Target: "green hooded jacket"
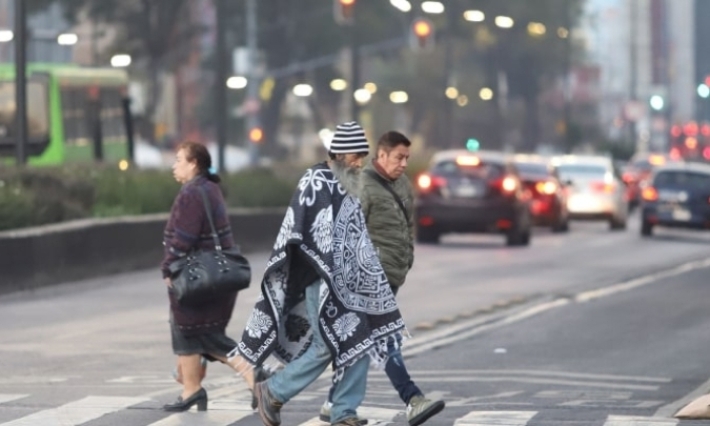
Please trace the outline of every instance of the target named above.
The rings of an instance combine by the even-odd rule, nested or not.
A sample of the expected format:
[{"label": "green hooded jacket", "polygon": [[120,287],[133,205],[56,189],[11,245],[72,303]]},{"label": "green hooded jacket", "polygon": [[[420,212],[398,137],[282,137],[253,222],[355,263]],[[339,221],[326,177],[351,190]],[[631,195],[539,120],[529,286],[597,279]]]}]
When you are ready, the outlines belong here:
[{"label": "green hooded jacket", "polygon": [[[369,162],[364,168],[362,176],[362,189],[360,198],[370,238],[375,246],[389,282],[394,287],[400,287],[404,282],[407,274],[413,263],[413,234],[414,230],[413,213],[414,193],[410,182],[406,175],[392,181],[378,173],[373,163]],[[379,174],[398,195],[404,204],[406,211],[407,218],[391,193],[375,178],[369,174],[369,169]]]}]

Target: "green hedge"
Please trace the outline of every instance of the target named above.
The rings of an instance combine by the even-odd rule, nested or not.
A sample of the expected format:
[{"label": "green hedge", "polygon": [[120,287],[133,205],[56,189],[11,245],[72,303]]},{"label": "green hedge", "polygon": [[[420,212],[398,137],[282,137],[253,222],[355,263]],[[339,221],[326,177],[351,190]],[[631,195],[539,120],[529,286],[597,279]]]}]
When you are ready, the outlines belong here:
[{"label": "green hedge", "polygon": [[[168,212],[179,188],[170,171],[138,170],[122,171],[109,167],[71,165],[59,168],[12,168],[0,169],[0,230],[14,229],[87,217],[106,217]],[[267,207],[287,205],[296,184],[295,180],[277,176],[268,169],[254,169],[234,174],[222,175],[222,185],[229,207]]]}]

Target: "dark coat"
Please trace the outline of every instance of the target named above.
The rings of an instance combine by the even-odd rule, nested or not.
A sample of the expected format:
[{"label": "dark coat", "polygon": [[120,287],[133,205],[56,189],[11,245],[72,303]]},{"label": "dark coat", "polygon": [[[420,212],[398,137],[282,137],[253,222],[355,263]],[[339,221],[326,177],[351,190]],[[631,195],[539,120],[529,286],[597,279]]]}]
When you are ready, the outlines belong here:
[{"label": "dark coat", "polygon": [[[226,249],[233,247],[234,242],[224,199],[219,186],[203,176],[199,176],[189,182],[185,183],[176,197],[172,207],[170,217],[165,228],[163,241],[165,252],[161,270],[164,278],[169,276],[168,264],[197,248],[205,250],[215,249],[201,193],[198,188],[203,187],[207,193],[212,209],[213,219],[222,247]],[[173,322],[185,336],[224,330],[230,320],[236,299],[236,293],[232,294],[200,307],[190,308],[179,305],[172,293],[168,291]]]},{"label": "dark coat", "polygon": [[[398,287],[404,284],[406,276],[412,266],[414,258],[413,219],[414,192],[409,180],[405,174],[393,181],[386,176],[375,164],[374,160],[365,166],[365,172],[362,176],[362,187],[360,198],[370,237],[377,250],[381,262],[390,284],[394,287]],[[398,194],[406,209],[406,216],[392,194],[366,171],[373,170],[384,178],[393,191]]]}]

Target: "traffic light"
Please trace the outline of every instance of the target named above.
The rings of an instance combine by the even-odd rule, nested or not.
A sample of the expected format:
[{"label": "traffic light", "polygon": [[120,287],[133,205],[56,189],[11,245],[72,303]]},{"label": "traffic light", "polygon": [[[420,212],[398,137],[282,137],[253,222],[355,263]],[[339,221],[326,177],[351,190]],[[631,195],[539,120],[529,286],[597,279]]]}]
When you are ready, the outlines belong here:
[{"label": "traffic light", "polygon": [[333,0],[334,13],[334,17],[336,22],[341,25],[352,25],[354,20],[354,9],[356,0]]},{"label": "traffic light", "polygon": [[411,28],[411,34],[410,43],[414,50],[423,50],[432,47],[434,43],[434,28],[433,24],[429,19],[423,18],[418,18],[413,21]]},{"label": "traffic light", "polygon": [[466,149],[469,151],[478,151],[480,148],[480,143],[477,139],[473,138],[469,138],[466,143]]},{"label": "traffic light", "polygon": [[251,143],[258,144],[262,142],[263,138],[263,130],[259,127],[253,127],[249,132],[249,139]]}]

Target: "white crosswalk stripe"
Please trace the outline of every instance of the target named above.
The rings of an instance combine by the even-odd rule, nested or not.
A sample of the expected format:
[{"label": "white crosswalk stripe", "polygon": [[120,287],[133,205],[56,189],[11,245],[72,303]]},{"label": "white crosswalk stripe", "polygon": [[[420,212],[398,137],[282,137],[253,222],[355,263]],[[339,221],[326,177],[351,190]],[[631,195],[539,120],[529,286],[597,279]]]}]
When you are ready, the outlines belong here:
[{"label": "white crosswalk stripe", "polygon": [[[373,426],[378,425],[383,426],[391,423],[397,415],[403,411],[376,407],[361,406],[357,409],[359,417],[368,419],[368,425]],[[328,426],[329,424],[322,421],[317,417],[315,417],[307,421],[298,425],[299,426]]]},{"label": "white crosswalk stripe", "polygon": [[187,412],[171,415],[147,426],[223,426],[228,425],[255,414],[250,408],[249,411],[233,410],[209,410],[205,412]]},{"label": "white crosswalk stripe", "polygon": [[0,404],[10,402],[28,397],[30,395],[22,394],[0,394]]},{"label": "white crosswalk stripe", "polygon": [[147,401],[147,398],[131,397],[110,397],[90,396],[83,399],[65,404],[56,408],[40,411],[24,417],[8,422],[0,424],[0,426],[72,426],[79,425],[98,418],[104,415],[122,410],[128,407]]},{"label": "white crosswalk stripe", "polygon": [[609,415],[603,426],[674,426],[680,422],[676,419],[672,419],[653,417],[623,416]]},{"label": "white crosswalk stripe", "polygon": [[456,420],[453,426],[499,426],[503,425],[508,426],[524,426],[538,413],[535,411],[474,411],[469,413],[465,416]]}]

